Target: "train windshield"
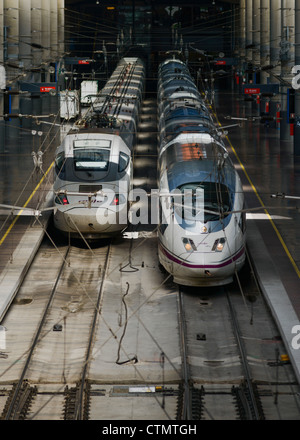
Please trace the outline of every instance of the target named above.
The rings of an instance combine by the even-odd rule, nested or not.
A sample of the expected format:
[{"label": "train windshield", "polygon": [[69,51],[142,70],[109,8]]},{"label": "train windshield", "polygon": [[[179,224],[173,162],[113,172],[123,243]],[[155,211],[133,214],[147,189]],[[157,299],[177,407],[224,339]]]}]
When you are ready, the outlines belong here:
[{"label": "train windshield", "polygon": [[91,140],[78,140],[74,141],[74,162],[75,170],[98,171],[106,171],[108,170],[110,155],[110,147],[111,141],[102,139],[100,140]]},{"label": "train windshield", "polygon": [[185,220],[198,221],[205,223],[212,221],[218,221],[221,215],[223,216],[231,210],[231,198],[229,190],[224,184],[213,182],[203,182],[199,183],[191,183],[185,184],[179,187],[180,192],[178,191],[179,195],[174,197],[174,207],[177,214]]}]

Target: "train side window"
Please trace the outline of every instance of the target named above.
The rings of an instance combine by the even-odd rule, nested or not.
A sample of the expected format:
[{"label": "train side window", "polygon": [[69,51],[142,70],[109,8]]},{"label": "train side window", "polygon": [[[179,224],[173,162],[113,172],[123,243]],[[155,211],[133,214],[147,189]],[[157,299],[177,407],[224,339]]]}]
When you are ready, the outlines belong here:
[{"label": "train side window", "polygon": [[62,152],[58,154],[55,159],[55,164],[57,173],[64,172],[65,158],[64,152]]},{"label": "train side window", "polygon": [[130,159],[130,157],[126,154],[122,152],[120,152],[119,160],[118,171],[119,172],[123,172],[127,167],[129,163]]},{"label": "train side window", "polygon": [[245,212],[242,212],[240,218],[239,222],[239,226],[242,232],[245,233],[246,227],[246,216]]},{"label": "train side window", "polygon": [[159,200],[159,230],[161,233],[163,235],[168,225],[162,210],[161,197]]}]

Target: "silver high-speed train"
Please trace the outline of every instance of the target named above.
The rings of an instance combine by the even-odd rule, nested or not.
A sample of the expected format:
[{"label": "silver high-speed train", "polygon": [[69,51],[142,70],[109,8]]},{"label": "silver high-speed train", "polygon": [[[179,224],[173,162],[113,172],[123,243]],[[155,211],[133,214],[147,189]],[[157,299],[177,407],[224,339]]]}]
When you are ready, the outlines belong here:
[{"label": "silver high-speed train", "polygon": [[210,114],[185,64],[181,60],[169,59],[159,65],[158,99],[159,149],[158,174],[158,184],[160,196],[159,229],[159,261],[172,276],[175,283],[188,286],[213,286],[227,284],[233,281],[233,276],[245,263],[245,252],[246,228],[244,208],[244,197],[241,182],[222,140],[221,134],[216,127]]},{"label": "silver high-speed train", "polygon": [[121,60],[107,82],[82,119],[76,123],[66,136],[56,152],[55,164],[54,197],[55,210],[54,215],[54,226],[64,234],[68,234],[72,237],[83,237],[87,239],[95,239],[109,237],[121,232],[128,226],[128,195],[132,186],[132,150],[135,143],[139,112],[144,90],[145,66],[139,58],[128,57]]}]

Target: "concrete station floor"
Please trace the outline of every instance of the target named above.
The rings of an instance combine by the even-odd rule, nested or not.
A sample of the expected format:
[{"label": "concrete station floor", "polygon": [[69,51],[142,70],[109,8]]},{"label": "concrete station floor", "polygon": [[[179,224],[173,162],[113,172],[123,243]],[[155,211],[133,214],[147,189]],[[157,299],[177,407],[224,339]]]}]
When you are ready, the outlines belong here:
[{"label": "concrete station floor", "polygon": [[[294,141],[293,136],[288,136],[282,141],[280,134],[280,127],[277,123],[266,124],[261,122],[259,118],[252,120],[247,119],[260,116],[263,104],[259,106],[254,102],[245,101],[241,88],[233,85],[230,90],[223,87],[221,81],[216,86],[216,98],[213,108],[217,115],[219,123],[223,126],[229,125],[239,122],[242,126],[228,128],[228,136],[225,143],[238,170],[242,181],[245,194],[247,213],[247,240],[248,248],[266,300],[278,325],[285,343],[289,356],[295,368],[299,381],[300,361],[299,325],[300,321],[300,248],[300,157],[294,154]],[[280,193],[296,198],[274,198],[270,196]],[[227,119],[228,115],[232,118],[244,118],[248,120]]]},{"label": "concrete station floor", "polygon": [[[247,212],[248,246],[269,305],[280,327],[288,349],[288,353],[298,371],[298,379],[300,383],[300,348],[293,346],[294,335],[293,330],[300,322],[300,223],[299,200],[270,198],[278,192],[300,197],[300,158],[294,155],[293,137],[284,141],[280,140],[280,130],[274,126],[267,126],[259,121],[242,121],[242,126],[229,128],[228,138],[224,141],[242,178],[246,199],[246,208],[263,208]],[[43,200],[51,187],[52,172],[50,166],[54,158],[54,151],[61,138],[59,127],[43,123],[37,125],[33,122],[25,120],[7,122],[6,136],[2,135],[0,150],[0,203],[36,208]],[[41,227],[32,216],[9,216],[1,211],[0,220],[0,307],[2,297],[9,294],[9,288],[4,281],[7,273],[14,265],[23,264],[34,248],[31,236],[23,248],[19,245],[27,234],[36,228],[36,236],[40,237]],[[241,90],[224,88],[216,80],[215,110],[222,126],[232,125],[235,121],[226,119],[225,116],[238,117],[258,116],[259,112],[254,103],[245,102]],[[37,114],[57,113],[58,107],[54,97],[47,97]],[[32,154],[40,149],[44,152],[42,169],[34,168]],[[21,273],[23,269],[14,266],[14,277]],[[58,118],[43,119],[44,122],[60,122]],[[19,248],[19,261],[14,253]],[[37,109],[27,109],[27,113],[33,112]]]},{"label": "concrete station floor", "polygon": [[[285,140],[280,140],[280,127],[274,124],[269,126],[259,120],[251,121],[238,121],[225,119],[226,116],[245,118],[260,115],[256,102],[245,102],[244,97],[240,90],[228,91],[219,87],[215,107],[221,125],[227,125],[241,122],[241,127],[228,128],[227,146],[232,153],[232,157],[242,179],[246,200],[246,208],[265,208],[247,212],[248,227],[254,222],[268,251],[269,255],[294,306],[298,319],[300,319],[300,198],[300,156],[294,155],[294,140],[292,135]],[[299,197],[298,199],[278,198],[270,197],[277,193],[283,193],[287,196]]]}]

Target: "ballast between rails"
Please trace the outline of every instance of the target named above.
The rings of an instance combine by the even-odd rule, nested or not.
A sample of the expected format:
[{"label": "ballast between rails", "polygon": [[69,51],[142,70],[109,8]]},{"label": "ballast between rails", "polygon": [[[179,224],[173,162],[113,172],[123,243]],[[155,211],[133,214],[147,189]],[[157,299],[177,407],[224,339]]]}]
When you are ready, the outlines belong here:
[{"label": "ballast between rails", "polygon": [[244,197],[241,182],[212,118],[195,84],[185,63],[173,58],[160,63],[158,78],[158,141],[159,149],[158,172],[158,188],[160,193],[164,192],[170,196],[160,198],[159,227],[158,237],[159,241],[159,261],[171,275],[176,283],[189,286],[211,286],[227,284],[231,282],[235,273],[243,266],[245,259],[245,251],[246,229],[244,207]]},{"label": "ballast between rails", "polygon": [[[87,239],[96,239],[110,237],[120,233],[127,227],[128,195],[132,187],[132,153],[136,140],[136,131],[139,117],[140,107],[144,92],[145,66],[139,58],[128,57],[120,60],[115,70],[86,113],[84,119],[79,120],[74,128],[70,130],[56,152],[55,166],[54,197],[54,226],[63,233],[75,237],[82,236]],[[105,193],[116,194],[108,205],[106,202]]]}]

